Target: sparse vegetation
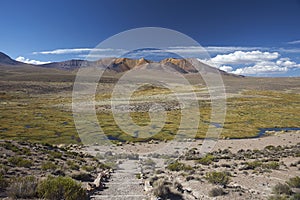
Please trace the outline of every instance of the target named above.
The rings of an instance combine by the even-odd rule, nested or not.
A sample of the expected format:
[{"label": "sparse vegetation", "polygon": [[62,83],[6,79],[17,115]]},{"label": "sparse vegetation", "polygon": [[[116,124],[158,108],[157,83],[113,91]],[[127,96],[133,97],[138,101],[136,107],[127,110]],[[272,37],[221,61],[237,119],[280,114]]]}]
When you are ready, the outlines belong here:
[{"label": "sparse vegetation", "polygon": [[[61,176],[71,177],[82,182],[93,182],[97,175],[97,171],[103,171],[101,170],[109,168],[96,160],[91,156],[81,153],[72,151],[72,148],[78,149],[79,145],[73,146],[68,145],[63,149],[47,144],[40,144],[24,142],[8,141],[0,141],[0,150],[2,150],[0,157],[0,197],[7,197],[8,195],[12,198],[38,198],[37,192],[37,188],[40,182],[43,181],[45,175],[53,175],[53,178]],[[75,164],[82,169],[86,169],[86,171],[78,171],[77,166],[74,171],[67,163],[68,160],[70,164]],[[95,173],[90,173],[91,170],[95,170]],[[3,146],[7,146],[9,147],[4,149]],[[15,150],[19,148],[19,152]],[[20,152],[25,153],[25,154],[20,154]],[[72,183],[61,181],[65,183]],[[23,157],[26,154],[26,158]],[[81,184],[77,184],[81,187]],[[70,178],[71,180],[76,181]]]}]

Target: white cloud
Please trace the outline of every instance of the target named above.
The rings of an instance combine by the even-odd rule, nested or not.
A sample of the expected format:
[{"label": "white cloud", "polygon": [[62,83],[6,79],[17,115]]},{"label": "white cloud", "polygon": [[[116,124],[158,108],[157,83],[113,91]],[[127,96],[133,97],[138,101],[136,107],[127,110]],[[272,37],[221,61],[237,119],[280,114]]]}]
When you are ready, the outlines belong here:
[{"label": "white cloud", "polygon": [[237,51],[242,51],[261,50],[265,49],[267,48],[257,47],[251,47],[233,46],[208,46],[204,47],[200,46],[177,46],[173,47],[170,47],[165,50],[167,50],[174,53],[183,54],[192,54],[211,53],[213,54],[218,53],[227,53]]},{"label": "white cloud", "polygon": [[21,62],[31,64],[38,65],[50,63],[50,61],[45,62],[43,61],[34,60],[22,57],[23,56],[20,56],[18,57],[14,60]]},{"label": "white cloud", "polygon": [[249,64],[262,61],[265,61],[277,59],[280,55],[278,52],[271,52],[251,51],[245,52],[241,51],[236,51],[233,53],[221,55],[218,55],[215,57],[211,59],[214,63],[219,64]]},{"label": "white cloud", "polygon": [[297,40],[288,42],[286,43],[290,44],[300,44],[300,40]]},{"label": "white cloud", "polygon": [[[300,68],[300,65],[286,57],[280,58],[280,54],[277,52],[247,51],[249,52],[237,51],[227,54],[220,54],[214,57],[209,60],[199,60],[211,66],[221,69],[221,70],[237,74],[250,75],[255,75],[273,73],[287,72],[288,70],[296,68]],[[234,69],[235,66],[235,71]]]},{"label": "white cloud", "polygon": [[226,65],[222,66],[218,69],[225,71],[226,72],[232,72],[233,68],[230,66],[224,66]]},{"label": "white cloud", "polygon": [[253,66],[241,68],[235,69],[237,70],[232,71],[232,73],[239,74],[248,75],[265,74],[270,73],[287,72],[288,70],[288,68],[283,66],[277,65],[276,63],[268,61],[264,61],[256,63],[254,66]]},{"label": "white cloud", "polygon": [[266,48],[258,47],[250,47],[234,46],[208,46],[204,48],[210,53],[227,53],[237,51],[247,51],[258,50],[262,50]]},{"label": "white cloud", "polygon": [[300,53],[300,48],[279,48],[278,51],[286,53]]},{"label": "white cloud", "polygon": [[115,51],[117,52],[124,51],[121,49],[115,49],[107,48],[103,49],[97,48],[72,48],[68,49],[58,49],[47,51],[33,52],[33,54],[42,54],[46,55],[51,54],[57,54],[55,55],[62,54],[72,54],[89,53],[96,53],[107,52],[111,52]]}]

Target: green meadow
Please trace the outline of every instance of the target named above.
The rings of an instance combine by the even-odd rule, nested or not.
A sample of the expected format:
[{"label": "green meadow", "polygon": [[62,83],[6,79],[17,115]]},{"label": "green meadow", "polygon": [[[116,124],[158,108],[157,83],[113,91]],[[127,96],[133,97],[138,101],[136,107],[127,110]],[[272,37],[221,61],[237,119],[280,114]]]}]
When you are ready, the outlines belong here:
[{"label": "green meadow", "polygon": [[[81,141],[75,128],[72,112],[70,106],[72,100],[70,96],[57,94],[47,94],[31,95],[21,92],[2,92],[0,95],[0,139],[7,139],[45,143],[59,144],[62,143],[80,143]],[[258,90],[248,90],[227,99],[227,111],[224,125],[222,131],[221,137],[232,138],[242,138],[255,137],[260,128],[285,127],[300,127],[300,94],[268,90],[264,91]],[[115,122],[111,111],[97,113],[98,120],[105,134],[114,140],[133,141],[147,141],[152,139],[159,140],[171,140],[177,134],[181,118],[181,110],[166,111],[167,115],[166,122],[159,133],[152,135],[148,138],[136,138],[126,134],[121,130]],[[206,100],[199,100],[200,117],[200,121],[197,132],[196,138],[205,138],[209,123],[211,110],[210,101]],[[150,120],[148,112],[131,112],[130,115],[135,123],[142,126],[149,124]],[[106,99],[110,97],[109,93],[96,96],[96,99]],[[150,92],[140,91],[135,95],[149,95]],[[157,94],[158,92],[155,88],[153,93]],[[163,91],[163,93],[168,93],[168,91]]]}]

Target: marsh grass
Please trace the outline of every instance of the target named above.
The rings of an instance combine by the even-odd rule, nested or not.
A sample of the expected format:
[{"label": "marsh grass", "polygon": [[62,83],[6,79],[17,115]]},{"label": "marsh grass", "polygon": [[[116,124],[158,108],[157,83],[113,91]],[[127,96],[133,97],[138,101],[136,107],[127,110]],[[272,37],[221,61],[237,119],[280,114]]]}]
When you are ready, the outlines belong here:
[{"label": "marsh grass", "polygon": [[[76,131],[71,110],[56,105],[71,104],[71,97],[62,97],[57,94],[39,95],[30,95],[18,92],[0,93],[0,139],[9,139],[35,142],[56,144],[67,143],[82,143]],[[227,112],[224,126],[222,130],[222,136],[229,138],[239,138],[256,137],[259,128],[286,127],[300,127],[300,94],[274,91],[255,91],[244,91],[238,96],[227,99]],[[105,134],[116,140],[127,141],[172,140],[177,133],[181,118],[180,110],[167,111],[167,118],[164,126],[158,134],[154,134],[147,138],[134,137],[123,132],[115,122],[112,113],[109,112],[97,114],[98,120]],[[193,130],[189,128],[194,125],[191,119],[189,124],[185,125],[184,134],[188,134],[195,131],[197,132],[196,138],[204,138],[209,125],[211,108],[210,101],[204,100],[199,101],[200,113],[200,121],[198,130]],[[149,124],[149,116],[147,112],[132,112],[131,115],[134,122],[140,125],[145,125]],[[162,91],[155,89],[152,93],[147,89],[138,92],[136,95],[151,95],[161,93],[168,93],[167,90]],[[110,98],[109,94],[104,93],[95,98]]]}]

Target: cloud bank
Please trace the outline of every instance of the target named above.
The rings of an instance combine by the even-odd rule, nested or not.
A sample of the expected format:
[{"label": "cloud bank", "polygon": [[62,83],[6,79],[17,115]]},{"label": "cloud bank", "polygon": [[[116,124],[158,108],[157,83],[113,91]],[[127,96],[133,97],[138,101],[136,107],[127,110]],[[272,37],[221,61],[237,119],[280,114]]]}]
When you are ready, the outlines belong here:
[{"label": "cloud bank", "polygon": [[[236,51],[232,53],[226,54],[218,55],[214,57],[209,60],[200,60],[200,61],[210,65],[218,68],[222,70],[236,74],[245,75],[255,75],[273,73],[279,73],[286,72],[291,69],[300,68],[300,64],[290,60],[290,58],[281,58],[281,55],[277,52],[264,52],[256,50],[257,51]],[[234,66],[242,66],[235,68],[234,70]]]},{"label": "cloud bank", "polygon": [[44,62],[45,61],[40,61],[31,59],[25,58],[21,56],[18,57],[14,60],[21,62],[29,64],[39,65],[44,64],[50,63],[50,61]]}]

